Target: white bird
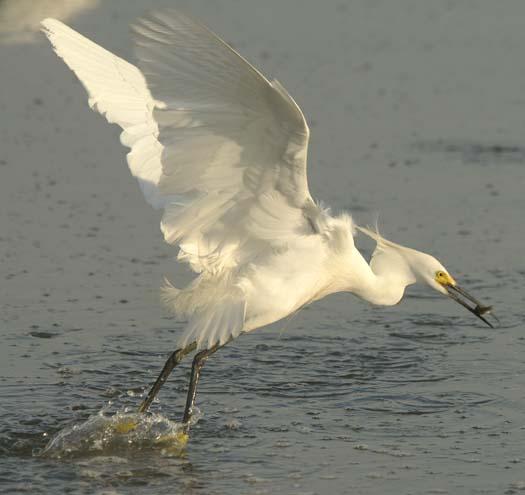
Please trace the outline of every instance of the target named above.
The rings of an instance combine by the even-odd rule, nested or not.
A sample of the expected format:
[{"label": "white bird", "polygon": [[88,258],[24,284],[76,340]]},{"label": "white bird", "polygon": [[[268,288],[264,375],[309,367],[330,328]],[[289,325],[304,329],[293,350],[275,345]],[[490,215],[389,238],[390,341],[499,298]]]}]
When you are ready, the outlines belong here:
[{"label": "white bird", "polygon": [[[122,128],[121,142],[130,149],[127,159],[131,172],[138,180],[148,203],[164,211],[160,227],[167,243],[179,247],[178,260],[188,263],[198,275],[186,288],[178,289],[168,283],[162,290],[162,301],[188,322],[158,378],[138,411],[145,413],[172,370],[186,354],[195,351],[183,422],[187,425],[192,413],[200,371],[208,356],[239,335],[278,321],[314,301],[336,292],[349,292],[376,305],[395,305],[402,299],[406,286],[420,282],[455,300],[492,327],[483,315],[491,311],[459,287],[441,263],[432,256],[384,239],[378,232],[355,225],[349,213],[333,216],[312,199],[308,187],[306,170],[309,129],[300,108],[279,81],[267,79],[234,50],[204,26],[177,11],[169,10],[140,19],[134,28],[138,68],[111,53],[55,19],[44,19],[43,29],[57,53],[76,74],[89,93],[89,105]],[[354,245],[356,229],[373,238],[378,243],[369,264]]]}]

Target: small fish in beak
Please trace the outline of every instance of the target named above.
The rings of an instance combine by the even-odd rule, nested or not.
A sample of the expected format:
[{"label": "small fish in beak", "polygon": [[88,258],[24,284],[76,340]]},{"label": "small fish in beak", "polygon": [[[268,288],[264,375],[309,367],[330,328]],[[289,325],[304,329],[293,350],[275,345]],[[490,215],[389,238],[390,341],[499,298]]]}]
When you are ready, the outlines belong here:
[{"label": "small fish in beak", "polygon": [[[484,316],[490,314],[498,321],[497,317],[492,314],[492,306],[487,306],[483,305],[466,291],[457,285],[448,284],[444,286],[451,298],[463,306],[469,311],[475,315],[490,327],[495,328]],[[466,301],[472,302],[475,306],[472,306]],[[459,296],[463,296],[467,301],[463,299]]]}]

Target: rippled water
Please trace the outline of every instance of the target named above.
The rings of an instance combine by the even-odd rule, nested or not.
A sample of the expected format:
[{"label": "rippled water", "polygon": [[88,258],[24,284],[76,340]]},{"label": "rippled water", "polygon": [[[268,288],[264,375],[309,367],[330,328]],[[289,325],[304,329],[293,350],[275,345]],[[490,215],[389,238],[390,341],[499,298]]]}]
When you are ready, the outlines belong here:
[{"label": "rippled water", "polygon": [[[378,211],[383,232],[396,241],[436,254],[469,291],[495,308],[502,325],[492,331],[451,302],[421,288],[411,287],[403,303],[393,308],[373,308],[343,293],[318,302],[287,321],[242,337],[213,356],[204,368],[197,401],[200,412],[185,447],[180,429],[190,362],[175,370],[146,419],[134,414],[142,397],[159,372],[182,325],[161,312],[156,291],[163,274],[182,281],[189,274],[172,263],[173,252],[161,242],[157,213],[147,207],[126,169],[116,130],[86,110],[83,91],[44,43],[0,45],[3,91],[0,95],[0,270],[2,311],[0,315],[0,492],[10,493],[189,494],[464,494],[517,494],[525,491],[525,331],[524,325],[525,153],[523,149],[525,64],[521,64],[525,35],[521,25],[525,9],[521,2],[432,2],[263,2],[226,0],[214,3],[197,0],[178,3],[219,31],[249,58],[282,81],[306,111],[312,125],[311,182],[314,193],[337,209],[349,208],[361,222],[373,222]],[[130,54],[126,26],[150,4],[109,0],[73,19],[76,27],[127,58]],[[368,253],[371,244],[358,240]]]}]

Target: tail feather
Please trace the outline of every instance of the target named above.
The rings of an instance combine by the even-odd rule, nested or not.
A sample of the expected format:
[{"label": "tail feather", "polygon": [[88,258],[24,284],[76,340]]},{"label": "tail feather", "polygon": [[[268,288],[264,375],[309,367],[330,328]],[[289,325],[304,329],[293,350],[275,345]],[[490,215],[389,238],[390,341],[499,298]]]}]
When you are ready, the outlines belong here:
[{"label": "tail feather", "polygon": [[232,297],[226,297],[215,305],[196,312],[190,317],[187,325],[183,333],[177,343],[179,347],[185,347],[194,342],[197,344],[197,349],[211,348],[216,344],[223,345],[231,339],[238,337],[242,332],[244,327],[245,313],[245,301]]},{"label": "tail feather", "polygon": [[178,313],[177,308],[178,303],[177,303],[181,290],[172,285],[172,283],[164,276],[164,283],[161,287],[160,299],[163,305],[169,310],[173,312]]},{"label": "tail feather", "polygon": [[217,343],[221,345],[241,334],[244,327],[246,305],[244,295],[241,289],[226,282],[222,284],[211,283],[205,277],[199,276],[185,289],[178,289],[165,277],[161,291],[161,300],[168,309],[181,317],[188,319],[188,324],[179,339],[177,345],[183,348],[195,341],[198,349],[211,348]]}]

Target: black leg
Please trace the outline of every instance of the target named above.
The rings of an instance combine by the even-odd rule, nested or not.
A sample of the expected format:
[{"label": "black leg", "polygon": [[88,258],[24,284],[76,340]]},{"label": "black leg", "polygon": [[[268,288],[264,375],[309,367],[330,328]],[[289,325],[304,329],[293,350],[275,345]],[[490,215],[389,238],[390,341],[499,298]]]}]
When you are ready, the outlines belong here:
[{"label": "black leg", "polygon": [[195,349],[196,345],[197,344],[193,343],[184,348],[174,351],[167,360],[160,374],[146,397],[141,404],[138,411],[139,413],[143,413],[147,411],[160,389],[167,379],[174,367],[178,365],[184,356],[191,352]]},{"label": "black leg", "polygon": [[185,426],[186,432],[189,430],[189,421],[192,415],[196,394],[196,389],[200,375],[200,372],[205,362],[212,353],[216,352],[221,347],[223,347],[216,343],[213,347],[201,351],[196,354],[193,360],[189,385],[186,404],[183,419],[182,421]]}]

